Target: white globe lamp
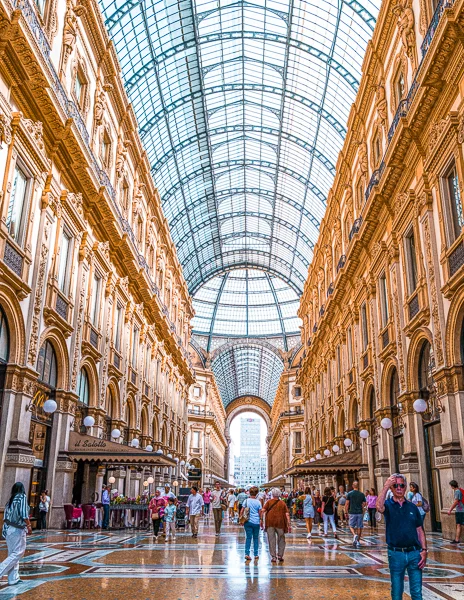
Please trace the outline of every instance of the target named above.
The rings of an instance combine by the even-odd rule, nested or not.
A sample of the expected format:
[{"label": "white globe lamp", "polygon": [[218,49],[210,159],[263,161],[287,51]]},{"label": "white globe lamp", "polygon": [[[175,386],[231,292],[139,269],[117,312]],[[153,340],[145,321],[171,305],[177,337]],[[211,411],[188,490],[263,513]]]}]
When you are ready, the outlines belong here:
[{"label": "white globe lamp", "polygon": [[338,453],[340,449],[339,445],[335,444],[332,448],[332,450],[334,453]]},{"label": "white globe lamp", "polygon": [[108,481],[110,484],[114,484],[115,482],[116,481],[114,476],[110,476],[112,477],[109,477]]},{"label": "white globe lamp", "polygon": [[92,427],[95,423],[95,419],[91,416],[89,415],[84,418],[83,423],[85,427]]},{"label": "white globe lamp", "polygon": [[321,454],[319,453],[317,454],[316,455],[316,459],[319,460],[322,458]]},{"label": "white globe lamp", "polygon": [[330,454],[330,450],[329,449],[326,449],[324,450],[324,454],[327,458]]},{"label": "white globe lamp", "polygon": [[151,476],[147,478],[147,482],[150,484],[154,483],[154,478]]},{"label": "white globe lamp", "polygon": [[414,410],[418,413],[423,413],[427,411],[427,403],[424,399],[420,398],[416,400],[415,400],[413,404],[413,406]]},{"label": "white globe lamp", "polygon": [[353,443],[351,439],[350,438],[346,438],[344,441],[344,445],[346,448],[350,448],[351,447]]},{"label": "white globe lamp", "polygon": [[365,440],[369,438],[369,431],[366,429],[361,429],[359,433],[360,438]]},{"label": "white globe lamp", "polygon": [[311,464],[313,462],[315,462],[315,458],[313,457],[311,457],[310,460]]},{"label": "white globe lamp", "polygon": [[386,417],[382,419],[380,424],[383,429],[386,430],[392,429],[391,428],[393,424],[391,419],[387,417]]},{"label": "white globe lamp", "polygon": [[146,451],[151,452],[153,451],[153,446],[149,444],[150,445],[148,445],[145,447]]},{"label": "white globe lamp", "polygon": [[118,439],[121,435],[121,431],[118,429],[116,428],[111,431],[111,437],[115,439]]},{"label": "white globe lamp", "polygon": [[131,442],[131,446],[135,448],[138,448],[139,446],[139,440],[136,438],[134,438]]},{"label": "white globe lamp", "polygon": [[44,412],[48,414],[50,414],[54,413],[57,409],[57,405],[56,401],[52,399],[47,399],[44,403],[42,407]]}]

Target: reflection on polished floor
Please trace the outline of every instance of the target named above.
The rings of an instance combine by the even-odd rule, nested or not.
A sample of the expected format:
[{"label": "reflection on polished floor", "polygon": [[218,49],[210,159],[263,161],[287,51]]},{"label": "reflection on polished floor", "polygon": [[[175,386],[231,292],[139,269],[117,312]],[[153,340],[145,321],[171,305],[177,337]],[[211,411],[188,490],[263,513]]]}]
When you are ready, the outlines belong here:
[{"label": "reflection on polished floor", "polygon": [[[22,584],[10,589],[3,581],[0,587],[0,599],[30,600],[40,598],[48,600],[113,600],[150,599],[189,600],[239,600],[249,598],[295,600],[311,597],[318,600],[349,599],[386,599],[390,597],[385,547],[383,536],[366,534],[361,549],[352,549],[350,532],[342,532],[338,540],[313,535],[312,543],[307,541],[302,523],[287,538],[285,561],[282,565],[271,566],[266,544],[261,543],[259,564],[244,564],[244,533],[241,527],[225,523],[221,537],[215,537],[213,527],[206,522],[201,525],[199,539],[192,539],[189,533],[180,533],[175,542],[154,541],[146,532],[54,531],[32,534],[21,568]],[[429,565],[425,572],[424,600],[464,600],[464,553],[437,535],[429,535]],[[3,540],[0,546],[0,561],[7,554]]]}]

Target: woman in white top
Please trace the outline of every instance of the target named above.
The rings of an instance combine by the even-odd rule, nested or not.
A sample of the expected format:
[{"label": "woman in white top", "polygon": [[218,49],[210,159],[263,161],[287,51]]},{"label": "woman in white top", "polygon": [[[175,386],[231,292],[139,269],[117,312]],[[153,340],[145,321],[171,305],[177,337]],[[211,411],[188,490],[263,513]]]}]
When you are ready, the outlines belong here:
[{"label": "woman in white top", "polygon": [[245,561],[250,561],[251,559],[250,553],[251,545],[251,541],[253,538],[254,554],[254,558],[256,562],[259,558],[258,552],[259,544],[260,520],[260,514],[262,507],[261,501],[256,498],[259,491],[257,487],[253,486],[249,491],[249,496],[243,503],[240,518],[244,515],[246,509],[249,509],[249,519],[244,523],[244,527],[246,535],[245,552]]},{"label": "woman in white top", "polygon": [[50,506],[50,498],[46,490],[45,490],[40,493],[39,510],[39,517],[38,528],[42,530],[47,530],[47,518]]},{"label": "woman in white top", "polygon": [[411,481],[410,486],[410,490],[412,494],[413,494],[411,498],[411,502],[416,505],[420,513],[422,518],[422,522],[424,522],[426,514],[423,508],[423,497],[419,491],[419,487],[417,483]]},{"label": "woman in white top", "polygon": [[229,510],[229,523],[231,523],[232,525],[235,515],[235,509],[236,497],[232,489],[230,489],[227,498]]}]

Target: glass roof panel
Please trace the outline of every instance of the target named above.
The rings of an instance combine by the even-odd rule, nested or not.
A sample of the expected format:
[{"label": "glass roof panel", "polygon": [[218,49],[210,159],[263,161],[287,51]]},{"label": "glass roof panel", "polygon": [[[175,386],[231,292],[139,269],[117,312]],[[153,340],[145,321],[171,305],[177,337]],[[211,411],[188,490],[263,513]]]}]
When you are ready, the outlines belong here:
[{"label": "glass roof panel", "polygon": [[[326,197],[334,176],[335,164],[343,142],[348,114],[358,87],[365,47],[371,37],[380,0],[219,0],[100,0],[105,21],[118,53],[127,91],[135,112],[152,170],[192,294],[214,274],[218,267],[239,267],[246,255],[249,265],[279,272],[291,287],[301,293],[311,253],[325,209]],[[244,192],[235,202],[234,188],[253,189],[253,200]],[[231,194],[218,210],[222,192]],[[206,242],[212,246],[214,254],[202,251]],[[266,255],[258,253],[261,245],[266,245]],[[230,233],[244,234],[231,240]],[[196,268],[189,264],[195,254]],[[297,249],[292,257],[289,245]],[[267,236],[258,240],[256,232]],[[188,249],[182,247],[188,238]]]},{"label": "glass roof panel", "polygon": [[[287,349],[286,334],[298,335],[300,325],[297,310],[340,152],[346,132],[347,119],[358,88],[367,41],[371,38],[381,0],[140,0],[99,0],[108,29],[119,57],[126,90],[138,121],[139,130],[195,307],[194,331],[210,337],[217,336],[254,337],[283,336],[283,347]],[[219,357],[214,367],[225,403],[244,393],[253,393],[271,402],[283,366],[265,347],[238,347]]]},{"label": "glass roof panel", "polygon": [[260,345],[236,345],[219,355],[212,363],[212,369],[215,375],[224,405],[226,406],[239,396],[252,395],[260,397],[272,406],[279,381],[283,368],[283,364],[280,358],[271,350]]}]

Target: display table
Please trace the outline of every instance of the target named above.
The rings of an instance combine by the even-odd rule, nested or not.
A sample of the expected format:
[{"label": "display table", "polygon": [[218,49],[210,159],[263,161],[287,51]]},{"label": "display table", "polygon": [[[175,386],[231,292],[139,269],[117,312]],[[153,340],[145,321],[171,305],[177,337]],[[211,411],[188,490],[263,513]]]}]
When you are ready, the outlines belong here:
[{"label": "display table", "polygon": [[149,522],[149,509],[147,504],[142,505],[132,504],[112,504],[110,507],[110,528],[120,529],[121,528],[126,528],[147,529]]}]

